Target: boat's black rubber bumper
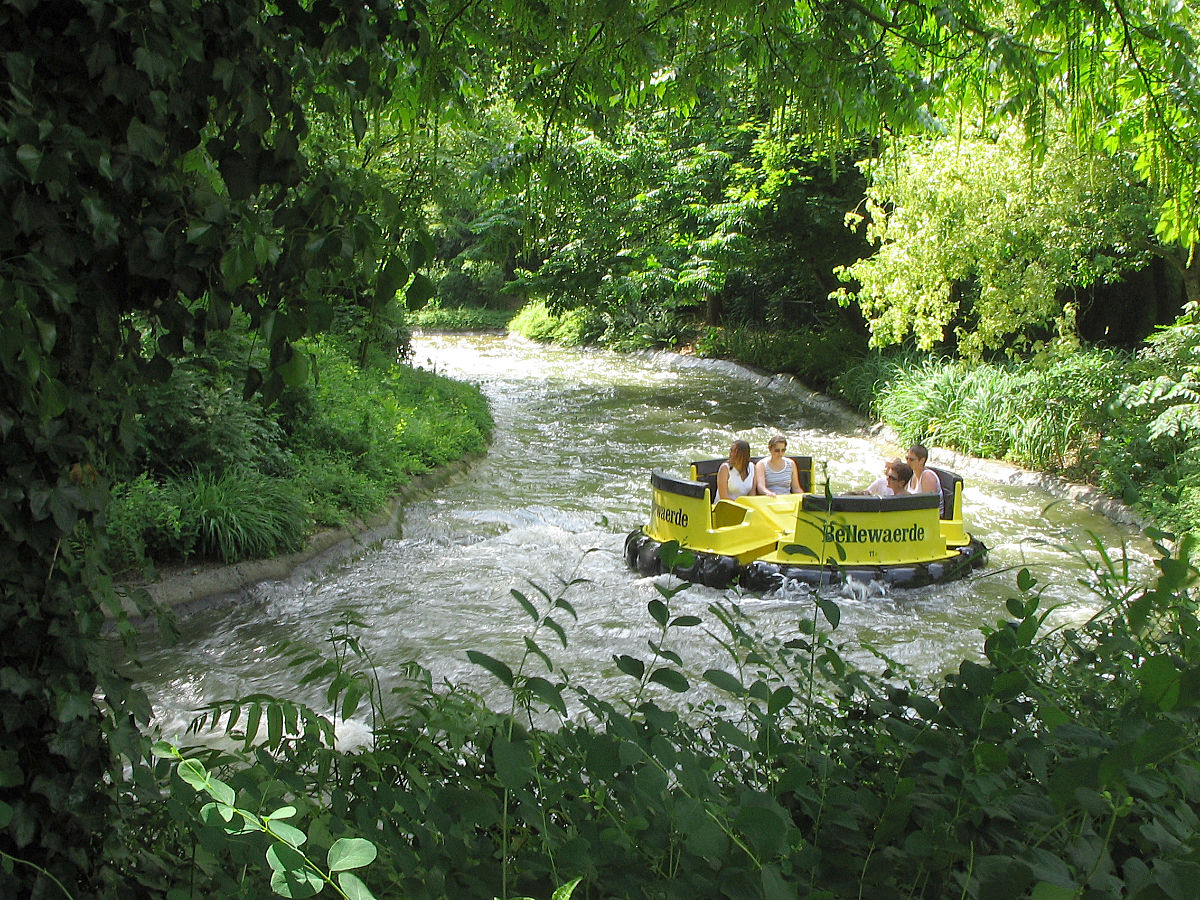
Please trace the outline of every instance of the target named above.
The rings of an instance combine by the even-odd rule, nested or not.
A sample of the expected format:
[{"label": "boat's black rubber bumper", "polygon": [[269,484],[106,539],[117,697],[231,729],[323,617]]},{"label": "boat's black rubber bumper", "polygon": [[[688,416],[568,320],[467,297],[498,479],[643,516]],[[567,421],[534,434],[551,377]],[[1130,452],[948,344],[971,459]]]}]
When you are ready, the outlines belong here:
[{"label": "boat's black rubber bumper", "polygon": [[[884,566],[788,565],[757,560],[743,566],[734,557],[689,550],[691,560],[689,565],[676,564],[671,574],[683,580],[721,589],[737,584],[751,592],[761,592],[777,588],[789,582],[800,582],[815,587],[851,582],[866,583],[874,582],[902,588],[927,586],[963,578],[973,570],[986,565],[987,549],[979,539],[972,539],[969,544],[959,548],[956,557],[932,562]],[[665,568],[660,556],[660,543],[638,529],[628,535],[625,542],[625,560],[629,567],[645,577],[663,574]]]}]

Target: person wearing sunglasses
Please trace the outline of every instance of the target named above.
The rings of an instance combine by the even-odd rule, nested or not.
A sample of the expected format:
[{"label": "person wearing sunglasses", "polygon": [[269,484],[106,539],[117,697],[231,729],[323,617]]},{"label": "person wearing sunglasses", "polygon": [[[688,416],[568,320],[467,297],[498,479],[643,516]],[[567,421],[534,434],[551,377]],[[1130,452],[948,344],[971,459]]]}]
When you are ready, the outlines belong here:
[{"label": "person wearing sunglasses", "polygon": [[903,495],[909,493],[907,486],[908,481],[912,476],[912,468],[897,458],[885,463],[884,474],[873,482],[864,490],[856,493],[879,496],[888,496]]},{"label": "person wearing sunglasses", "polygon": [[786,456],[787,442],[785,437],[777,434],[771,437],[768,443],[769,456],[762,459],[756,464],[756,490],[759,495],[774,496],[782,494],[803,492],[800,485],[798,469],[793,460]]},{"label": "person wearing sunglasses", "polygon": [[908,488],[908,493],[936,493],[939,498],[939,516],[944,516],[944,499],[941,488],[941,481],[937,474],[926,467],[929,453],[928,449],[920,444],[914,444],[909,449],[906,456],[906,460],[913,473],[909,481]]}]

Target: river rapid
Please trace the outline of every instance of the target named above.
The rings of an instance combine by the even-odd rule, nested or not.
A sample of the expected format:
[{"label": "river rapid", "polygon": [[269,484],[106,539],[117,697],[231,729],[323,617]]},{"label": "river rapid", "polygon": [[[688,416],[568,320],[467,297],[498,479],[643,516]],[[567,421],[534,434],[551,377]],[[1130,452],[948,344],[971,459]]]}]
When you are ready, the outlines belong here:
[{"label": "river rapid", "polygon": [[[640,579],[622,560],[624,535],[647,519],[651,468],[686,474],[690,460],[724,456],[733,438],[746,437],[757,455],[776,430],[788,436],[790,452],[814,456],[818,483],[828,478],[834,492],[866,486],[902,448],[870,435],[855,418],[786,378],[766,378],[733,365],[665,355],[637,356],[547,347],[504,336],[427,335],[414,339],[415,364],[479,384],[491,403],[496,426],[493,444],[462,476],[405,505],[398,531],[320,573],[260,584],[246,596],[186,615],[174,645],[150,633],[140,647],[134,675],[149,695],[162,733],[177,737],[204,703],[261,692],[307,701],[324,711],[323,686],[295,687],[303,670],[288,667],[288,647],[324,650],[331,629],[348,612],[367,623],[358,633],[387,688],[413,661],[450,682],[463,683],[508,706],[495,678],[467,660],[468,649],[517,664],[533,624],[512,591],[544,607],[544,595],[565,597],[579,618],[556,611],[567,646],[550,630],[536,635],[537,645],[573,680],[602,695],[617,696],[633,685],[612,660],[616,653],[650,659],[647,643],[658,632],[646,606],[672,578]],[[1098,609],[1098,599],[1079,583],[1090,580],[1087,560],[1128,558],[1136,579],[1152,571],[1145,541],[1134,527],[1115,524],[1089,507],[1027,485],[1005,483],[975,465],[964,486],[964,516],[969,530],[989,547],[989,566],[963,581],[918,590],[838,589],[841,622],[833,637],[852,659],[878,668],[875,652],[888,655],[917,676],[932,677],[982,653],[982,629],[1006,617],[1005,601],[1016,594],[1016,569],[1029,567],[1057,624],[1084,620]],[[672,600],[672,612],[699,615],[704,626],[673,631],[670,642],[692,674],[730,664],[707,630],[721,631],[709,606],[716,603],[745,617],[749,628],[782,641],[795,636],[813,613],[812,597],[799,591],[752,596],[693,585]],[[954,469],[953,458],[933,451],[931,463]]]}]

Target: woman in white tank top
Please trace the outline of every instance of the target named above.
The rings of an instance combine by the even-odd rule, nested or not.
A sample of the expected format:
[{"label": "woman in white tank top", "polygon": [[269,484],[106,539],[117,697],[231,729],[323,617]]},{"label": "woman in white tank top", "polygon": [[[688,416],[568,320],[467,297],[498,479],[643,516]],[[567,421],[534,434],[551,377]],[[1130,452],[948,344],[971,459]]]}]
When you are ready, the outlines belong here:
[{"label": "woman in white tank top", "polygon": [[748,442],[744,440],[735,440],[731,446],[728,460],[721,465],[717,473],[717,499],[731,500],[755,493],[755,472],[750,460],[750,450]]},{"label": "woman in white tank top", "polygon": [[791,493],[801,493],[802,489],[799,482],[798,470],[793,461],[784,455],[787,447],[787,440],[781,435],[773,435],[768,443],[769,457],[760,460],[756,467],[757,471],[756,484],[757,493],[769,496]]}]

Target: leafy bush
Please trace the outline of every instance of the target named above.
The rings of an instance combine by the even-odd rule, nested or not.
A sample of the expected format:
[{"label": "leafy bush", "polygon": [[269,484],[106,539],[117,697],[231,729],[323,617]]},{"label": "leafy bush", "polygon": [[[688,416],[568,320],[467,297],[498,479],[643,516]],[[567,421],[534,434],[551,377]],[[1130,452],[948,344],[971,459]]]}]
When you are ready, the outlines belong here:
[{"label": "leafy bush", "polygon": [[464,307],[445,308],[431,304],[422,309],[408,314],[408,321],[415,328],[431,331],[506,331],[515,313],[506,310]]},{"label": "leafy bush", "polygon": [[186,558],[194,552],[193,534],[185,533],[179,492],[164,484],[147,473],[142,473],[132,480],[114,486],[106,512],[106,525],[114,567],[120,570],[134,565],[147,558]]},{"label": "leafy bush", "polygon": [[504,272],[495,262],[458,259],[458,266],[448,270],[437,279],[436,298],[442,307],[467,307],[472,308],[502,306],[510,303],[510,298],[503,293],[505,283]]},{"label": "leafy bush", "polygon": [[189,356],[174,366],[166,382],[142,385],[136,397],[141,411],[136,424],[142,446],[141,459],[153,474],[167,476],[197,470],[220,472],[239,467],[250,467],[280,475],[287,465],[279,423],[258,397],[243,399],[247,364],[262,364],[249,337],[237,332],[215,337],[202,355]]},{"label": "leafy bush", "polygon": [[[412,898],[544,896],[579,877],[589,897],[884,897],[1187,898],[1200,868],[1194,846],[1200,788],[1200,650],[1195,587],[1199,573],[1159,545],[1159,575],[1150,585],[1129,582],[1127,561],[1100,550],[1088,585],[1101,607],[1092,619],[1043,636],[1052,611],[1030,571],[1019,571],[1002,620],[985,630],[982,660],[963,662],[936,683],[922,684],[888,659],[875,674],[849,663],[834,638],[841,616],[835,601],[816,595],[801,611],[798,631],[782,638],[757,635],[736,604],[713,603],[704,617],[672,611],[679,588],[660,583],[646,609],[656,633],[640,656],[613,656],[613,673],[624,685],[603,684],[598,694],[557,668],[552,643],[568,650],[572,580],[557,594],[511,592],[530,622],[523,650],[507,661],[473,650],[466,655],[502,685],[508,709],[490,709],[477,696],[412,664],[394,694],[385,694],[350,616],[331,631],[328,658],[303,645],[286,654],[301,682],[328,681],[325,711],[262,695],[218,701],[205,708],[196,727],[221,729],[242,743],[245,751],[187,749],[188,771],[171,750],[159,770],[174,799],[141,809],[145,831],[159,836],[151,854],[139,848],[134,878],[158,894],[180,884],[211,895],[264,896],[273,877],[262,852],[278,838],[197,809],[193,788],[239,810],[273,810],[302,828],[332,870],[347,864],[334,847],[371,845],[360,876],[374,895]],[[684,631],[707,627],[726,655],[694,668],[674,647]],[[373,741],[354,750],[333,747],[333,722],[369,716]]]},{"label": "leafy bush", "polygon": [[695,344],[698,355],[735,360],[771,372],[791,373],[811,386],[822,388],[829,386],[846,367],[848,361],[866,353],[866,340],[839,321],[826,325],[816,325],[808,329],[771,329],[749,326],[735,326],[707,329]]},{"label": "leafy bush", "polygon": [[[360,369],[334,338],[302,345],[315,361],[319,382],[288,391],[268,413],[258,404],[229,399],[229,421],[253,421],[255,435],[270,437],[261,446],[244,436],[225,435],[223,452],[211,447],[206,464],[183,469],[160,440],[149,445],[154,451],[148,469],[114,488],[107,515],[114,560],[123,567],[148,557],[154,559],[212,558],[226,561],[265,556],[298,548],[314,525],[340,525],[381,508],[397,489],[417,474],[485,447],[492,425],[486,401],[476,388],[403,365]],[[164,397],[177,394],[190,379],[177,379]],[[178,474],[155,475],[170,468]],[[233,398],[228,388],[221,397]]]},{"label": "leafy bush", "polygon": [[532,340],[547,343],[555,343],[570,347],[582,345],[599,336],[602,327],[592,320],[590,312],[582,308],[564,311],[561,315],[552,313],[543,301],[535,301],[525,305],[508,324],[510,330]]}]

